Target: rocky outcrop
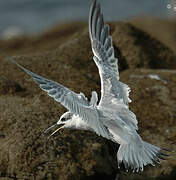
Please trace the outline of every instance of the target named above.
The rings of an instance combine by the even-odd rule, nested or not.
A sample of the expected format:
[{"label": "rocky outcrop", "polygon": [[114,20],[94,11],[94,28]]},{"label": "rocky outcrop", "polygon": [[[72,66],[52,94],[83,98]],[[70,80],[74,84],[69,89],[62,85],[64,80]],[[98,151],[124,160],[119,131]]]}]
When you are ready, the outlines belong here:
[{"label": "rocky outcrop", "polygon": [[[58,120],[58,118],[65,110],[62,106],[49,97],[33,82],[31,78],[1,56],[0,59],[0,77],[4,77],[0,80],[0,168],[0,178],[33,179],[83,180],[94,179],[115,179],[116,174],[120,173],[121,179],[148,179],[169,178],[171,179],[176,177],[176,154],[172,153],[170,158],[155,167],[146,167],[144,172],[138,174],[134,174],[130,172],[126,173],[123,169],[117,171],[116,154],[118,145],[111,142],[88,131],[65,129],[61,131],[49,139],[43,132],[47,128]],[[172,69],[176,68],[176,56],[167,46],[129,23],[115,22],[110,23],[116,55],[119,59],[119,65],[121,81],[127,84],[131,87],[131,91],[130,96],[133,102],[130,104],[130,108],[137,116],[139,123],[139,132],[145,140],[156,145],[172,150],[176,148],[175,140],[176,136],[176,126],[175,122],[176,116],[176,71]],[[100,83],[97,69],[92,59],[92,55],[87,27],[85,23],[60,26],[59,27],[38,37],[28,38],[24,37],[20,39],[3,42],[5,46],[6,52],[13,56],[16,61],[32,71],[45,77],[59,82],[77,92],[84,92],[89,97],[92,90],[96,90],[100,94]]]}]

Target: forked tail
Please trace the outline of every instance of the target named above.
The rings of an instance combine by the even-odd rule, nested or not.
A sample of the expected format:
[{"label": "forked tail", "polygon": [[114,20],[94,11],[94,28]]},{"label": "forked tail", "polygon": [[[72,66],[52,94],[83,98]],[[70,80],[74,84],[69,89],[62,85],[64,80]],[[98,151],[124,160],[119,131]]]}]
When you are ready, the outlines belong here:
[{"label": "forked tail", "polygon": [[141,145],[133,143],[132,142],[128,144],[121,144],[118,151],[117,156],[118,166],[122,161],[126,169],[132,169],[133,171],[133,172],[143,171],[143,167],[147,165],[148,164],[155,166],[155,163],[159,163],[161,159],[164,159],[163,156],[168,156],[167,154],[163,154],[161,151],[162,149],[158,147],[144,141],[140,144]]}]

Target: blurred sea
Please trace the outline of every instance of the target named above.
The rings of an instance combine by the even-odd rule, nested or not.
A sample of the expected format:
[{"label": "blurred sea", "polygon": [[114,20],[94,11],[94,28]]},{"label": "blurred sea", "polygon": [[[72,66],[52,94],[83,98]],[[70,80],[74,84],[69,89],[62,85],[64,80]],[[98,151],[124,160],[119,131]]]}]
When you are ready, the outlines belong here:
[{"label": "blurred sea", "polygon": [[[68,22],[72,20],[86,20],[87,22],[91,0],[0,0],[0,35],[5,34],[6,30],[10,32],[11,29],[18,32],[23,32],[27,33],[38,32],[45,30],[49,27],[57,23]],[[172,0],[100,0],[102,8],[105,16],[105,20],[120,20],[138,16],[145,15],[164,17],[168,17],[172,8],[168,5]]]}]

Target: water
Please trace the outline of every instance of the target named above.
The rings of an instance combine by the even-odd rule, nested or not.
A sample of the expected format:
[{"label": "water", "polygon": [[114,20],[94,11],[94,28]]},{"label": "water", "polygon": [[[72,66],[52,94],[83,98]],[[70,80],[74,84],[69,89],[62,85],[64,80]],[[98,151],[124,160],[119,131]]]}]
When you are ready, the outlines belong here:
[{"label": "water", "polygon": [[[87,20],[89,12],[91,1],[87,0],[0,0],[0,33],[1,35],[6,32],[11,30],[18,33],[25,32],[25,33],[38,32],[45,30],[51,26],[57,23],[68,22],[72,20]],[[142,15],[146,15],[164,17],[168,17],[168,11],[172,11],[170,10],[168,5],[172,0],[100,0],[102,8],[105,16],[105,20],[117,20],[128,19],[126,18]]]}]

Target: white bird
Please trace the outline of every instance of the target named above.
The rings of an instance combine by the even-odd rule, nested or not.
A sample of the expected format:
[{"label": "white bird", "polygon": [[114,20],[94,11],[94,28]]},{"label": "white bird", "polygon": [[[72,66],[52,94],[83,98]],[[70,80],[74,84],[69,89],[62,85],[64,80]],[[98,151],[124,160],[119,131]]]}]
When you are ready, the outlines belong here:
[{"label": "white bird", "polygon": [[[69,110],[61,116],[59,120],[55,125],[63,125],[51,134],[52,135],[59,130],[63,128],[70,128],[90,130],[101,136],[119,144],[120,144],[117,154],[118,167],[123,162],[126,169],[130,168],[134,171],[144,170],[142,168],[148,164],[154,165],[155,162],[159,162],[165,154],[161,153],[161,148],[148,143],[143,140],[137,132],[138,128],[138,122],[134,113],[129,110],[128,103],[131,102],[129,96],[130,88],[125,84],[119,81],[119,74],[117,60],[114,55],[114,49],[112,43],[112,38],[109,34],[109,26],[104,24],[103,16],[101,12],[100,5],[96,0],[94,0],[90,9],[89,22],[89,30],[92,49],[94,55],[93,59],[98,68],[101,81],[101,98],[99,104],[97,93],[93,90],[90,103],[83,93],[78,94],[58,83],[40,76],[24,68],[13,60],[9,58],[8,59],[22,69],[33,78],[35,82],[39,84],[40,88],[45,91],[58,102],[62,104],[62,105]],[[45,131],[47,131],[53,127],[52,126]]]}]

